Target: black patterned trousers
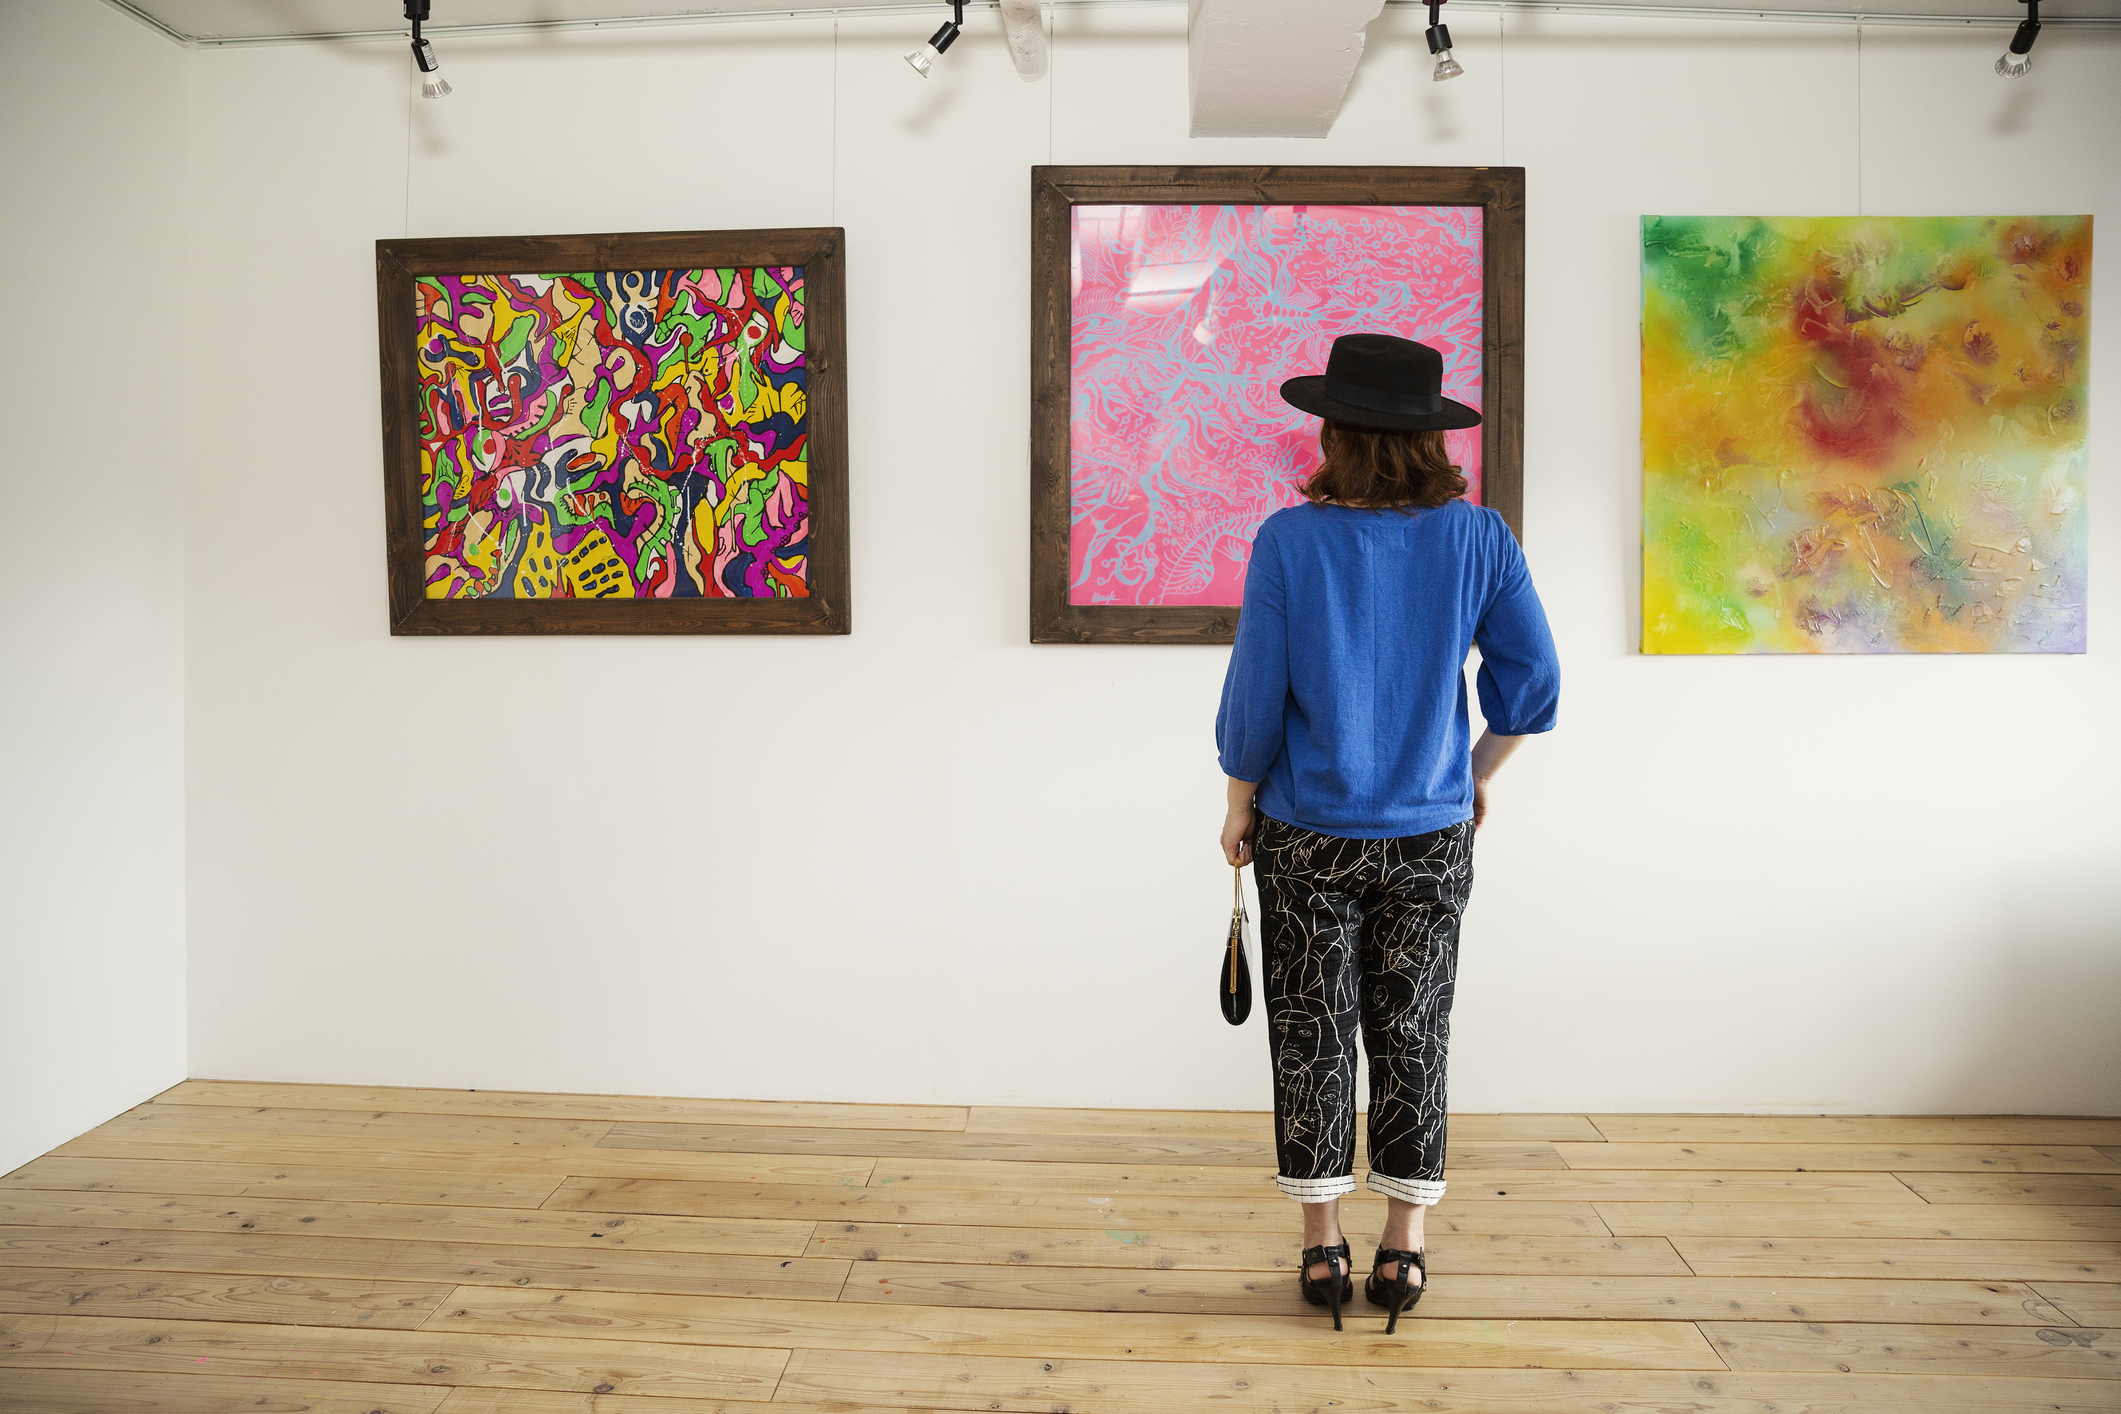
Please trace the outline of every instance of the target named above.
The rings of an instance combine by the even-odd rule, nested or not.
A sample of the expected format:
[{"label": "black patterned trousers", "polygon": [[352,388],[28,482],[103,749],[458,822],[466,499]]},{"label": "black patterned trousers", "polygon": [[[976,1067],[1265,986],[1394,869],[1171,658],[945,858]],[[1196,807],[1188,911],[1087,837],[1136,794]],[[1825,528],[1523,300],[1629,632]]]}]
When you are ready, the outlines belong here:
[{"label": "black patterned trousers", "polygon": [[1255,841],[1265,972],[1264,991],[1274,1071],[1279,1187],[1298,1201],[1326,1201],[1353,1190],[1356,1039],[1358,1024],[1369,1065],[1369,1188],[1406,1201],[1433,1205],[1444,1194],[1446,1063],[1461,914],[1472,884],[1472,822],[1409,838],[1357,839],[1325,836],[1262,815]]}]

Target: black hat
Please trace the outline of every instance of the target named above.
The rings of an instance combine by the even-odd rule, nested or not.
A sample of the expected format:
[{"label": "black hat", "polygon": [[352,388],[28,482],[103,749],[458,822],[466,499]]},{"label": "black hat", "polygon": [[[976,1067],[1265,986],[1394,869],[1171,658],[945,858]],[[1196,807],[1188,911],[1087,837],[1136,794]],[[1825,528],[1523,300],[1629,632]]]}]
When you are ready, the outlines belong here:
[{"label": "black hat", "polygon": [[1325,375],[1298,377],[1281,383],[1280,395],[1293,406],[1324,419],[1350,426],[1383,430],[1459,429],[1480,425],[1479,411],[1442,395],[1443,355],[1424,344],[1390,335],[1363,333],[1340,336],[1333,343]]}]

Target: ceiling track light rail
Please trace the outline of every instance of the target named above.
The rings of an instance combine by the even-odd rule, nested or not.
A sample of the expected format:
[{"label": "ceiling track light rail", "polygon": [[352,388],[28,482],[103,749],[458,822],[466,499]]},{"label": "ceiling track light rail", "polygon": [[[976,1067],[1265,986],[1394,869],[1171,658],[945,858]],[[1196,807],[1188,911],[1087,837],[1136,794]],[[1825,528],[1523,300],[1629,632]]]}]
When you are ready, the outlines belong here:
[{"label": "ceiling track light rail", "polygon": [[427,99],[439,99],[450,94],[453,88],[440,74],[440,65],[432,46],[421,34],[421,24],[430,18],[431,0],[404,0],[405,18],[411,23],[411,49],[417,70],[422,75],[422,96]]},{"label": "ceiling track light rail", "polygon": [[926,43],[905,56],[905,60],[915,73],[924,78],[928,77],[934,63],[954,42],[961,32],[964,12],[964,0],[951,0],[954,18],[945,22]]},{"label": "ceiling track light rail", "polygon": [[[1679,3],[1642,3],[1638,0],[1457,0],[1464,7],[1481,13],[1560,14],[1606,19],[1627,18],[1754,21],[1917,28],[2008,28],[2014,22],[2006,16],[1756,6],[1738,9]],[[754,24],[813,19],[869,19],[932,12],[933,1],[847,5],[798,1],[773,8],[648,13],[577,19],[537,19],[442,25],[450,38],[480,38],[523,34],[546,35],[586,31]],[[190,34],[163,21],[134,0],[98,0],[175,43],[190,49],[279,47],[400,40],[404,29],[354,29],[243,34]],[[1043,0],[1054,11],[1085,11],[1185,6],[1188,0]],[[2051,16],[2042,21],[2048,29],[2121,30],[2121,15]],[[1428,0],[1384,0],[1387,10],[1425,7]],[[974,9],[998,9],[1000,0],[966,0]]]}]

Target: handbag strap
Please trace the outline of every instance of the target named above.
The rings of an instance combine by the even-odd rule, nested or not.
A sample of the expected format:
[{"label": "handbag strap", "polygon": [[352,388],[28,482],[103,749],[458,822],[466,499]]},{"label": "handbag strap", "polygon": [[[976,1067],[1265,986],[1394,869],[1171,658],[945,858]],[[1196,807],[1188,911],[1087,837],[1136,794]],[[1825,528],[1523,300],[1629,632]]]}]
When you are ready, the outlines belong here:
[{"label": "handbag strap", "polygon": [[1233,887],[1234,893],[1233,912],[1228,947],[1228,992],[1234,995],[1238,989],[1238,967],[1239,951],[1242,945],[1242,928],[1243,906],[1241,866],[1233,866]]}]

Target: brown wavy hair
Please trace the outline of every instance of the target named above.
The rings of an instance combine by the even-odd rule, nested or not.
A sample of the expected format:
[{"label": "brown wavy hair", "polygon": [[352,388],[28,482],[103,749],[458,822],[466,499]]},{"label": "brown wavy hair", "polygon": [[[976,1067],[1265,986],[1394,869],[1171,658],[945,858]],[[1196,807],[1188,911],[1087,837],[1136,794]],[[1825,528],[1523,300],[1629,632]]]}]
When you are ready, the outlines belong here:
[{"label": "brown wavy hair", "polygon": [[1309,501],[1396,508],[1435,508],[1466,494],[1469,485],[1460,468],[1450,462],[1442,430],[1399,431],[1367,429],[1326,421],[1321,432],[1322,464],[1299,488]]}]

